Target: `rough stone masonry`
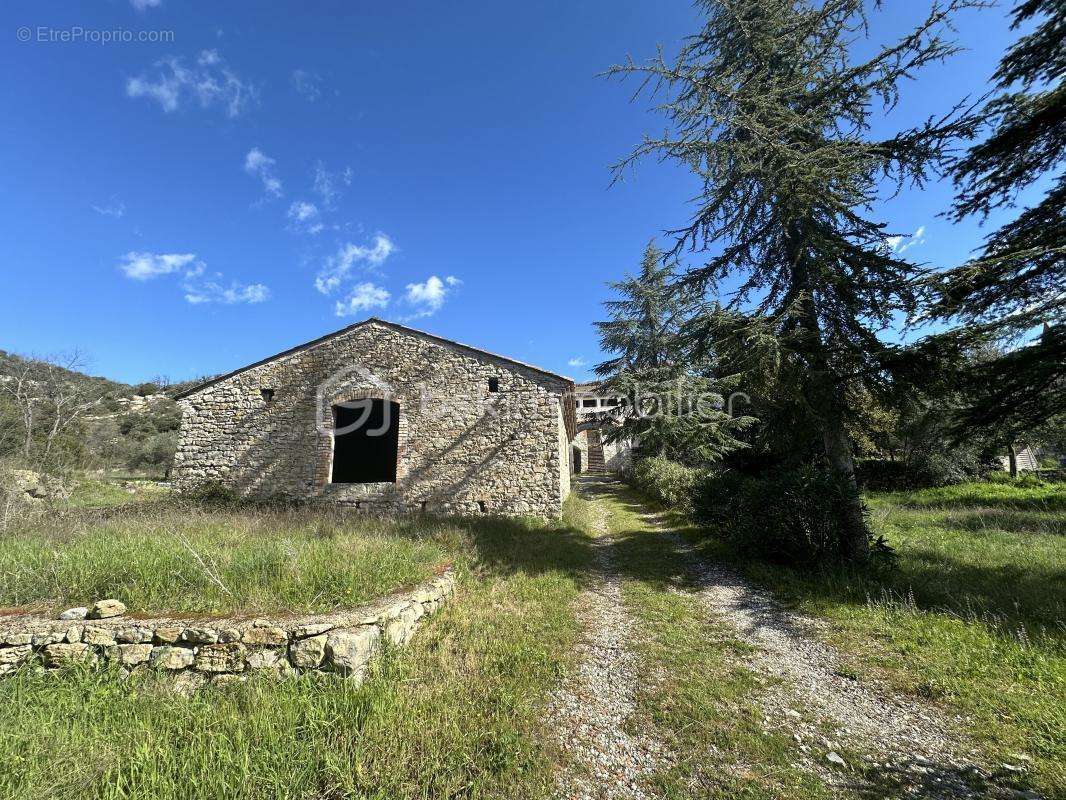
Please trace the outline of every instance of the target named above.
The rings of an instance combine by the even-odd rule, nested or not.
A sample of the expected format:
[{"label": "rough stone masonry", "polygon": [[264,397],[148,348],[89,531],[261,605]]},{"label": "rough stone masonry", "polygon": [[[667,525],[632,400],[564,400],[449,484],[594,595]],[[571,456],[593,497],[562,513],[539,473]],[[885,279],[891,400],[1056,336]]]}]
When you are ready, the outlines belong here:
[{"label": "rough stone masonry", "polygon": [[71,663],[113,662],[125,671],[152,669],[174,674],[178,691],[191,691],[209,682],[220,684],[244,679],[251,674],[265,671],[281,678],[311,671],[324,671],[361,681],[372,657],[385,645],[405,646],[423,619],[437,612],[455,592],[455,574],[450,570],[408,592],[396,594],[375,603],[333,614],[286,620],[150,620],[125,618],[122,604],[112,600],[65,612],[58,621],[37,619],[26,616],[9,617],[0,624],[0,678],[13,674],[20,668],[56,669]]},{"label": "rough stone masonry", "polygon": [[[569,443],[574,436],[573,385],[570,379],[394,323],[371,319],[195,387],[179,397],[183,417],[174,469],[175,482],[182,489],[217,481],[247,496],[322,500],[373,511],[558,516],[570,486]],[[394,459],[395,480],[360,483],[334,481],[334,411],[340,404],[381,399],[398,405],[398,439]]]}]

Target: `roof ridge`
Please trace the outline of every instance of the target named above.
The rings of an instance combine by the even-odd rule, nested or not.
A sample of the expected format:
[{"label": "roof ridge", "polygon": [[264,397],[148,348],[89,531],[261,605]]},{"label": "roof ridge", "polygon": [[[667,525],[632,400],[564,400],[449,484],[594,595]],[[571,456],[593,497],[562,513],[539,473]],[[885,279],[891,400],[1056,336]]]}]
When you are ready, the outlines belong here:
[{"label": "roof ridge", "polygon": [[574,382],[571,378],[518,360],[402,324],[372,316],[365,319],[288,349],[224,374],[208,379],[176,395],[174,399],[183,399],[214,385],[251,369],[317,346],[329,340],[365,325],[375,323],[398,330],[423,336],[442,343],[463,349],[545,375],[573,386]]}]

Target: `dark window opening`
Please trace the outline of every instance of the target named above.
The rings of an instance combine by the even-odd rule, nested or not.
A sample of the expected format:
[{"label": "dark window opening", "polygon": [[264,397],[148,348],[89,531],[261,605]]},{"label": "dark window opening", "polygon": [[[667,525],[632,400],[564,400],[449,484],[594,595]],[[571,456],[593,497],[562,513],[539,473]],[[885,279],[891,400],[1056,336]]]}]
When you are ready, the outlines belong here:
[{"label": "dark window opening", "polygon": [[583,407],[589,408],[592,407],[596,407],[597,403],[597,400],[593,398],[594,399],[584,399],[582,402]]},{"label": "dark window opening", "polygon": [[620,402],[618,398],[610,398],[605,401],[606,406],[618,406]]},{"label": "dark window opening", "polygon": [[477,502],[479,509],[480,513],[486,513],[487,509],[487,505],[485,501],[478,500]]},{"label": "dark window opening", "polygon": [[488,392],[499,392],[499,379],[494,377],[488,378]]},{"label": "dark window opening", "polygon": [[334,427],[334,442],[332,483],[366,483],[395,482],[397,471],[399,418],[400,409],[397,403],[376,399],[367,399],[333,407]]},{"label": "dark window opening", "polygon": [[273,402],[275,393],[274,389],[267,388],[263,388],[261,391],[261,395],[264,402],[269,403]]}]

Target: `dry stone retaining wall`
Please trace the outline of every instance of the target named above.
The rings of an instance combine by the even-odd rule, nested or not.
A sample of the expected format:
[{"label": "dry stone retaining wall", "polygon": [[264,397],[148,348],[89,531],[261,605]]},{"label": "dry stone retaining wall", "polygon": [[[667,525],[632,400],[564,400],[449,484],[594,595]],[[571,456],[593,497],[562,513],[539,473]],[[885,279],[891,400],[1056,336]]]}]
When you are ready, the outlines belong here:
[{"label": "dry stone retaining wall", "polygon": [[405,646],[423,619],[437,612],[455,592],[455,575],[451,570],[409,592],[397,594],[373,604],[334,614],[283,621],[260,619],[245,621],[226,619],[198,622],[167,620],[141,620],[122,617],[69,621],[12,619],[0,631],[0,677],[29,666],[53,670],[74,662],[114,662],[124,670],[154,669],[175,673],[179,690],[192,690],[204,684],[240,681],[253,673],[267,671],[281,677],[314,671],[330,672],[361,681],[371,658],[385,645]]}]

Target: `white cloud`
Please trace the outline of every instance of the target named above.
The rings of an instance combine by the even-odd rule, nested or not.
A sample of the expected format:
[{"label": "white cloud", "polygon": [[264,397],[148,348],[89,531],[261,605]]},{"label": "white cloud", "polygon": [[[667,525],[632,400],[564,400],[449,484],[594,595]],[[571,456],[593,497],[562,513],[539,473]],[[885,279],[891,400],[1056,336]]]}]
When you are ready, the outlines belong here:
[{"label": "white cloud", "polygon": [[387,235],[380,233],[375,236],[372,246],[361,246],[350,242],[341,246],[336,254],[327,259],[326,263],[316,277],[315,286],[322,294],[329,294],[340,287],[355,266],[362,264],[368,267],[378,267],[396,250],[396,246]]},{"label": "white cloud", "polygon": [[270,296],[270,289],[261,283],[243,284],[233,280],[227,285],[222,274],[217,271],[205,279],[206,264],[194,254],[157,254],[149,252],[130,252],[120,259],[119,267],[131,280],[146,281],[156,277],[182,272],[181,286],[187,301],[192,304],[219,303],[231,305],[241,303],[253,304],[266,301]]},{"label": "white cloud", "polygon": [[91,205],[92,210],[101,215],[108,216],[116,218],[120,218],[124,216],[126,209],[125,205],[113,196],[105,205]]},{"label": "white cloud", "polygon": [[405,298],[409,304],[419,309],[413,318],[429,316],[438,311],[445,301],[452,288],[458,285],[462,282],[453,276],[448,276],[443,280],[432,274],[425,282],[407,284]]},{"label": "white cloud", "polygon": [[246,155],[244,165],[245,172],[252,176],[260,179],[263,184],[264,191],[268,197],[276,198],[282,195],[282,184],[274,170],[276,160],[266,155],[255,146]]},{"label": "white cloud", "polygon": [[[184,287],[186,301],[195,305],[211,303],[219,303],[229,305],[245,303],[252,304],[264,302],[270,298],[270,289],[261,283],[244,284],[234,281],[227,286],[220,283],[216,280],[208,280],[201,282],[187,281]],[[221,274],[216,274],[221,279]]]},{"label": "white cloud", "polygon": [[318,216],[318,209],[314,204],[304,201],[294,201],[289,209],[287,215],[291,220],[299,222],[305,222]]},{"label": "white cloud", "polygon": [[162,6],[162,0],[130,0],[131,6],[138,11],[144,11],[150,8],[156,8]]},{"label": "white cloud", "polygon": [[128,278],[141,281],[145,281],[158,276],[170,274],[181,270],[196,259],[195,254],[156,254],[149,252],[131,252],[122,257],[119,267]]},{"label": "white cloud", "polygon": [[358,314],[373,308],[383,308],[387,306],[391,297],[390,293],[382,287],[369,282],[357,284],[343,301],[338,301],[335,305],[335,315],[340,316],[346,316]]},{"label": "white cloud", "polygon": [[910,238],[900,235],[886,237],[885,244],[893,253],[901,254],[913,247],[923,244],[926,240],[926,228],[924,225],[918,227],[914,233]]},{"label": "white cloud", "polygon": [[301,200],[291,203],[286,215],[289,221],[289,229],[296,232],[304,232],[315,236],[326,227],[320,218],[319,210],[315,204]]},{"label": "white cloud", "polygon": [[918,228],[908,242],[900,247],[897,252],[902,253],[915,246],[923,244],[926,239],[925,233],[926,229],[924,225]]},{"label": "white cloud", "polygon": [[350,166],[339,172],[331,172],[326,169],[323,163],[320,161],[316,163],[313,181],[313,189],[322,199],[323,205],[329,209],[343,193],[346,187],[351,185],[353,174]]},{"label": "white cloud", "polygon": [[568,365],[572,367],[581,367],[586,366],[587,362],[584,358],[580,357],[575,357],[568,360]]},{"label": "white cloud", "polygon": [[322,93],[321,88],[321,76],[302,69],[296,69],[292,74],[290,81],[294,90],[310,102],[314,102],[320,98]]},{"label": "white cloud", "polygon": [[167,57],[155,63],[156,71],[154,78],[144,74],[126,80],[126,95],[132,98],[144,97],[156,101],[167,114],[176,111],[188,100],[195,98],[203,108],[219,105],[229,117],[236,117],[249,105],[258,99],[258,90],[235,74],[225,63],[217,50],[204,50],[198,55],[195,65],[188,67],[180,57]]}]

